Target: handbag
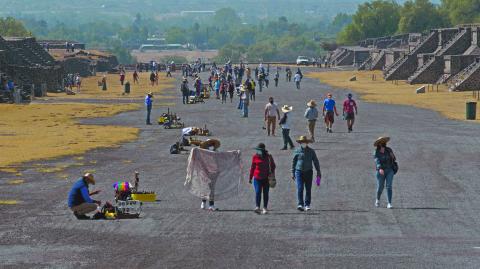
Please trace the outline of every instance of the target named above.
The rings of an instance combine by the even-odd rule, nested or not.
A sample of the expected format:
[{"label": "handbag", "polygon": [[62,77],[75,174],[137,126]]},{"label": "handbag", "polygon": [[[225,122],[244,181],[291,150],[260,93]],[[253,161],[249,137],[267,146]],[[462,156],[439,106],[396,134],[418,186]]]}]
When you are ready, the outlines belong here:
[{"label": "handbag", "polygon": [[397,160],[396,162],[396,158],[391,149],[389,149],[389,152],[391,156],[392,162],[392,169],[394,173],[394,175],[396,175],[399,169],[399,166]]},{"label": "handbag", "polygon": [[271,188],[275,188],[277,182],[275,177],[275,173],[271,170],[271,156],[267,157],[269,158],[269,166],[268,181],[269,185]]}]

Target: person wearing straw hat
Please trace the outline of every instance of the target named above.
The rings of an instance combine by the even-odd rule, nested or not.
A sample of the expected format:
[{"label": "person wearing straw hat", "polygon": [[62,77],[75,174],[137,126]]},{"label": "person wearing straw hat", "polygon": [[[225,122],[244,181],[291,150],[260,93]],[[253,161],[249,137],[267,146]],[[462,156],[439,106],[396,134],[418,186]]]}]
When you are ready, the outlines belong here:
[{"label": "person wearing straw hat", "polygon": [[[249,183],[254,185],[256,206],[254,212],[258,214],[268,214],[268,205],[270,184],[268,177],[270,173],[274,174],[276,166],[272,156],[268,152],[264,143],[259,143],[255,149],[257,153],[252,156],[252,162],[249,177]],[[260,211],[260,207],[262,195],[263,193],[263,198],[264,206],[262,211]]]},{"label": "person wearing straw hat", "polygon": [[[313,168],[314,166],[317,172],[317,176],[321,177],[321,173],[319,161],[315,152],[312,148],[308,147],[308,144],[313,142],[305,136],[300,136],[296,141],[302,146],[295,151],[292,164],[292,179],[296,182],[297,188],[297,194],[298,204],[297,209],[300,211],[309,211],[311,208],[311,192],[313,177]],[[304,189],[306,193],[304,199]]]},{"label": "person wearing straw hat", "polygon": [[147,113],[146,124],[148,125],[152,125],[151,121],[150,120],[151,113],[153,102],[153,93],[151,92],[149,92],[145,98],[145,105],[147,109]]},{"label": "person wearing straw hat", "polygon": [[72,210],[74,214],[77,219],[91,219],[85,214],[95,211],[102,201],[93,200],[90,196],[100,193],[100,190],[89,192],[88,185],[95,185],[95,180],[93,174],[87,172],[85,175],[77,180],[72,187],[68,195],[68,207]]},{"label": "person wearing straw hat", "polygon": [[338,112],[337,112],[335,100],[332,98],[332,94],[328,92],[327,97],[324,101],[323,110],[323,115],[325,120],[326,128],[327,132],[332,133],[332,129],[334,121],[334,115],[339,116]]},{"label": "person wearing straw hat", "polygon": [[287,150],[287,146],[290,145],[290,149],[294,149],[294,145],[291,138],[290,137],[290,131],[291,125],[290,127],[291,119],[290,113],[293,109],[293,106],[284,105],[281,109],[284,114],[283,115],[279,122],[280,127],[281,125],[284,145],[282,149],[280,150]]},{"label": "person wearing straw hat", "polygon": [[304,115],[307,120],[307,127],[309,132],[310,138],[314,143],[315,141],[314,135],[315,131],[315,128],[316,122],[318,118],[318,109],[316,108],[317,104],[314,100],[310,100],[307,104],[307,108]]},{"label": "person wearing straw hat", "polygon": [[387,208],[392,208],[392,197],[393,193],[392,189],[393,183],[393,179],[395,174],[394,167],[396,160],[396,158],[391,148],[387,147],[387,143],[390,141],[390,137],[380,137],[374,142],[374,146],[376,149],[374,154],[374,158],[376,166],[376,172],[377,186],[375,206],[378,207],[380,206],[380,201],[381,195],[386,184],[387,194],[387,202],[388,200]]}]

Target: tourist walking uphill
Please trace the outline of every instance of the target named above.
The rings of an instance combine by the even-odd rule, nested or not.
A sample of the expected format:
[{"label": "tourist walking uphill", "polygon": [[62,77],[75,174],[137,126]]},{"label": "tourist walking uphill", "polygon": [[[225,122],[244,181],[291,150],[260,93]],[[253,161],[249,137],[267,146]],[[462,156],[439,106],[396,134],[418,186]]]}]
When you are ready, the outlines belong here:
[{"label": "tourist walking uphill", "polygon": [[315,142],[315,138],[314,136],[315,132],[315,128],[316,122],[318,118],[318,109],[316,108],[317,104],[314,100],[310,100],[307,104],[307,108],[304,115],[307,120],[307,128],[312,142]]},{"label": "tourist walking uphill", "polygon": [[280,113],[277,105],[274,101],[273,97],[269,97],[269,102],[266,104],[265,109],[264,116],[264,120],[267,124],[267,134],[269,137],[271,133],[274,137],[275,135],[276,124],[277,116],[280,118]]},{"label": "tourist walking uphill", "polygon": [[151,92],[149,93],[148,93],[145,99],[145,104],[147,111],[146,124],[148,125],[152,125],[150,120],[152,107],[153,103],[153,93]]},{"label": "tourist walking uphill", "polygon": [[349,133],[353,131],[353,125],[355,121],[355,117],[358,113],[357,105],[351,93],[349,93],[346,100],[344,101],[343,106],[343,116],[346,121],[347,121],[347,125],[348,131]]},{"label": "tourist walking uphill", "polygon": [[300,74],[300,73],[297,72],[294,77],[294,83],[295,81],[296,89],[299,90],[300,88],[300,83],[302,78]]},{"label": "tourist walking uphill", "polygon": [[[274,174],[276,166],[272,156],[268,152],[264,143],[261,143],[255,148],[256,152],[252,158],[252,162],[250,170],[249,183],[254,185],[256,206],[254,212],[257,213],[267,214],[268,212],[269,191],[270,187],[269,179],[269,175]],[[260,209],[262,197],[263,193],[263,210],[261,211]]]},{"label": "tourist walking uphill", "polygon": [[390,137],[379,137],[374,143],[374,147],[376,147],[374,154],[374,158],[376,166],[376,170],[377,188],[375,206],[378,207],[380,206],[380,200],[383,190],[386,184],[387,194],[387,202],[388,200],[387,208],[392,208],[393,184],[393,180],[394,176],[398,170],[398,165],[396,161],[396,157],[393,152],[391,148],[387,147],[387,143],[390,141]]},{"label": "tourist walking uphill", "polygon": [[280,127],[281,125],[282,131],[283,141],[284,145],[282,149],[280,150],[287,150],[287,146],[289,145],[291,149],[295,148],[291,138],[290,137],[291,119],[290,112],[291,112],[293,108],[292,106],[284,105],[282,108],[283,115],[279,122]]},{"label": "tourist walking uphill", "polygon": [[[297,194],[298,204],[297,209],[300,211],[309,211],[311,208],[311,192],[313,177],[313,168],[314,166],[317,172],[317,177],[321,178],[321,173],[319,161],[316,154],[314,150],[307,146],[311,141],[306,136],[302,136],[296,141],[302,146],[296,150],[293,158],[292,167],[292,179],[296,182],[297,190]],[[305,198],[304,195],[304,189],[305,191]]]},{"label": "tourist walking uphill", "polygon": [[322,109],[325,122],[326,128],[327,133],[332,133],[333,131],[332,129],[335,115],[338,116],[338,113],[336,108],[336,104],[333,98],[331,93],[327,93],[327,97],[324,101],[323,109]]}]

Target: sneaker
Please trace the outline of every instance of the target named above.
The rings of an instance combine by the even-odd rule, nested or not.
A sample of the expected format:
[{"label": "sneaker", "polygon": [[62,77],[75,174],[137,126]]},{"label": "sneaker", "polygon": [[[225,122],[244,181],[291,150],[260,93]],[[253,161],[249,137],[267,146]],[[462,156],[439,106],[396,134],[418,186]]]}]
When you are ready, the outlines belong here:
[{"label": "sneaker", "polygon": [[254,211],[255,213],[260,214],[261,212],[260,208],[258,207],[256,207]]},{"label": "sneaker", "polygon": [[268,210],[265,208],[263,208],[262,213],[262,214],[266,215],[264,214],[268,214]]},{"label": "sneaker", "polygon": [[287,150],[287,147],[284,147],[279,150]]},{"label": "sneaker", "polygon": [[306,211],[310,211],[311,210],[310,206],[305,206],[304,210]]},{"label": "sneaker", "polygon": [[375,202],[375,207],[379,207],[380,205],[380,201],[377,199]]},{"label": "sneaker", "polygon": [[393,207],[391,203],[388,203],[387,206],[388,209],[392,209]]},{"label": "sneaker", "polygon": [[211,211],[216,211],[217,209],[213,206],[209,206],[208,210]]},{"label": "sneaker", "polygon": [[304,211],[304,207],[300,205],[298,205],[297,207],[297,211],[298,210],[303,212]]},{"label": "sneaker", "polygon": [[205,209],[206,207],[206,203],[202,201],[201,205],[201,209]]}]

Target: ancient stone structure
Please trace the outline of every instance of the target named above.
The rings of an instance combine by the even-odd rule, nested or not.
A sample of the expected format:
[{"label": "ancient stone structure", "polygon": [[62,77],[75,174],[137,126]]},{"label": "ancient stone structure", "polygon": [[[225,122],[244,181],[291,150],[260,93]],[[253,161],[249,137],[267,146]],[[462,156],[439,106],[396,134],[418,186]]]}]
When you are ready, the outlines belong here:
[{"label": "ancient stone structure", "polygon": [[64,40],[38,40],[38,42],[42,47],[46,47],[47,43],[49,49],[66,49],[66,43],[73,45],[75,50],[85,50],[86,46],[84,43],[76,42],[78,41]]},{"label": "ancient stone structure", "polygon": [[68,53],[63,50],[54,49],[50,51],[59,62],[61,63],[65,70],[65,73],[69,74],[71,73],[73,74],[78,73],[82,76],[89,76],[94,75],[98,72],[109,72],[118,66],[118,62],[116,57],[110,54],[105,52],[95,51],[86,51],[82,50],[72,53]]},{"label": "ancient stone structure", "polygon": [[0,64],[0,72],[12,79],[18,87],[23,88],[33,89],[36,96],[42,96],[48,90],[54,91],[63,90],[63,68],[57,63],[53,57],[49,54],[36,42],[35,38],[4,38],[0,37],[0,50],[3,50],[2,64]]}]

